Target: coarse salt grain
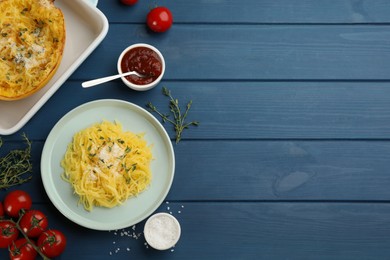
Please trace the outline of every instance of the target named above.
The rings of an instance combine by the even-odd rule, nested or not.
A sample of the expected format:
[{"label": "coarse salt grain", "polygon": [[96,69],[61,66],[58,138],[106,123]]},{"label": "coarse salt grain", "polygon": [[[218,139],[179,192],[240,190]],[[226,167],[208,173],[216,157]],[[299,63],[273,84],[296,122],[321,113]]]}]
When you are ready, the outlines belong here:
[{"label": "coarse salt grain", "polygon": [[181,230],[180,225],[176,218],[166,213],[158,213],[149,218],[145,224],[144,233],[145,238],[148,244],[155,249],[164,250],[168,249],[172,247],[176,244],[180,237]]},{"label": "coarse salt grain", "polygon": [[122,248],[122,252],[126,252],[130,253],[132,248],[128,247],[122,247],[123,245],[123,238],[128,237],[135,240],[139,239],[142,235],[144,233],[140,232],[135,233],[136,229],[136,225],[132,225],[134,226],[127,228],[129,229],[113,230],[108,231],[110,232],[115,236],[115,240],[112,241],[112,243],[115,247],[111,249],[112,250],[108,252],[111,257],[113,254],[119,254],[121,251]]}]

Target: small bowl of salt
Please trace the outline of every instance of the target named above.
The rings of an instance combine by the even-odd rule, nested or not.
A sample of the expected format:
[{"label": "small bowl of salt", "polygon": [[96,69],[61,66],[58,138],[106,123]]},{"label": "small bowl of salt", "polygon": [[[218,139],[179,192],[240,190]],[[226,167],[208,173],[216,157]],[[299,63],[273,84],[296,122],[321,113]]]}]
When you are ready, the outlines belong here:
[{"label": "small bowl of salt", "polygon": [[158,250],[166,250],[173,247],[178,241],[180,237],[181,233],[181,228],[179,223],[177,219],[173,216],[169,214],[165,213],[158,213],[151,216],[146,222],[144,228],[144,236],[146,241],[148,245]]}]

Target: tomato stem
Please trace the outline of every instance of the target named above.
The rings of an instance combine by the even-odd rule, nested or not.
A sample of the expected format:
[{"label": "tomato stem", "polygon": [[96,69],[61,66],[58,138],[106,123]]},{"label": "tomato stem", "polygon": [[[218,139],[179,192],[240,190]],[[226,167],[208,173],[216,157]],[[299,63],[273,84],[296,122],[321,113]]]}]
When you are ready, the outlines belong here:
[{"label": "tomato stem", "polygon": [[[19,223],[25,212],[24,210],[21,210],[20,213],[18,220],[16,222],[12,219],[7,219],[14,224],[15,224],[15,226],[27,241],[42,258],[44,260],[50,260],[50,258],[49,258],[42,253],[38,246],[37,246],[31,241],[27,235],[20,226]],[[3,219],[0,219],[0,222],[5,221],[7,221],[7,220]]]}]

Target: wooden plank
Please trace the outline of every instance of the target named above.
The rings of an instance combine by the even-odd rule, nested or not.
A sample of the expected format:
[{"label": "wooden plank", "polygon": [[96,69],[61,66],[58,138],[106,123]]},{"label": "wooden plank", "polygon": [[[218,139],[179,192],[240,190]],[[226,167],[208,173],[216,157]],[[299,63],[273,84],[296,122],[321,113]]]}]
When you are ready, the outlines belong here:
[{"label": "wooden plank", "polygon": [[[188,225],[182,240],[183,251],[178,245],[175,251],[183,254],[215,259],[222,256],[228,259],[284,259],[288,258],[297,259],[313,258],[318,259],[349,259],[376,257],[383,257],[389,254],[389,250],[385,240],[389,226],[385,224],[389,215],[389,205],[341,204],[329,204],[325,203],[313,204],[296,204],[292,203],[272,204],[233,204],[186,205],[182,223],[200,223],[196,225]],[[199,248],[208,248],[203,251],[197,252]],[[185,247],[187,241],[189,247]]]},{"label": "wooden plank", "polygon": [[[166,6],[172,11],[175,24],[186,23],[381,23],[390,22],[389,14],[390,10],[390,3],[385,0],[364,0],[360,1],[348,0],[341,1],[337,0],[329,0],[325,1],[317,0],[301,0],[297,1],[285,0],[265,0],[261,1],[255,0],[244,0],[240,1],[232,0],[228,0],[206,1],[202,0],[183,1],[159,0],[158,6]],[[111,23],[125,22],[138,23],[143,23],[149,10],[153,5],[149,2],[139,1],[136,5],[129,7],[123,5],[118,2],[114,3],[104,1],[100,1],[97,7],[105,13]]]},{"label": "wooden plank", "polygon": [[[174,215],[178,218],[182,227],[182,237],[172,253],[170,250],[160,252],[144,246],[145,241],[142,235],[136,240],[120,233],[133,232],[131,228],[114,232],[100,232],[81,228],[64,218],[56,211],[47,210],[46,206],[41,208],[48,216],[50,227],[62,230],[68,238],[68,244],[66,250],[60,259],[77,259],[81,256],[85,259],[144,259],[153,257],[157,259],[218,259],[222,257],[228,259],[361,259],[386,259],[390,252],[388,243],[390,208],[389,204],[355,204],[333,203],[181,203],[170,202],[170,207],[175,209]],[[137,234],[142,232],[144,221],[134,227]],[[0,249],[0,259],[6,259],[6,249]],[[169,212],[164,204],[157,212]],[[177,213],[176,209],[180,209],[181,213]],[[35,205],[39,209],[41,205]]]},{"label": "wooden plank", "polygon": [[[203,201],[374,201],[390,201],[390,182],[388,171],[390,164],[390,142],[356,141],[251,141],[237,141],[184,141],[174,146],[176,158],[175,178],[167,200]],[[33,170],[33,180],[22,187],[33,195],[35,201],[41,203],[48,202],[48,199],[42,187],[40,172],[41,153],[43,145],[43,141],[34,141],[32,156]],[[0,151],[8,151],[13,147],[20,147],[14,143],[7,143]]]},{"label": "wooden plank", "polygon": [[[168,99],[160,93],[162,86],[168,87],[174,96],[179,99],[183,108],[188,100],[193,100],[193,104],[187,120],[197,120],[201,123],[200,127],[184,130],[183,139],[237,139],[241,140],[250,139],[337,139],[388,139],[390,131],[390,89],[387,83],[373,82],[240,82],[179,82],[163,81],[158,87],[146,92],[138,92],[128,89],[121,81],[117,80],[103,85],[88,89],[82,89],[80,81],[71,81],[64,84],[58,91],[19,133],[15,134],[11,139],[18,140],[21,132],[25,132],[33,138],[42,140],[47,136],[54,125],[64,114],[82,103],[97,99],[112,98],[125,100],[146,108],[146,104],[151,101],[162,111],[168,113]],[[171,137],[175,137],[173,127],[167,124],[165,126]],[[70,98],[77,95],[78,99]]]},{"label": "wooden plank", "polygon": [[176,160],[177,164],[174,183],[168,198],[176,200],[244,200],[307,200],[311,201],[322,200],[357,200],[361,201],[380,200],[390,200],[389,188],[390,183],[388,171],[390,160],[390,146],[387,142],[312,141],[250,141],[190,142],[184,142],[175,146]]},{"label": "wooden plank", "polygon": [[311,26],[297,25],[192,25],[179,25],[166,34],[157,35],[149,33],[143,25],[121,24],[113,24],[105,40],[73,75],[71,79],[88,79],[116,73],[117,59],[124,48],[133,43],[144,42],[154,45],[162,52],[165,57],[167,66],[164,78],[170,80],[306,80],[390,80],[390,47],[388,43],[390,39],[389,29],[390,25],[373,26],[369,25],[342,25],[338,26],[324,25]]}]

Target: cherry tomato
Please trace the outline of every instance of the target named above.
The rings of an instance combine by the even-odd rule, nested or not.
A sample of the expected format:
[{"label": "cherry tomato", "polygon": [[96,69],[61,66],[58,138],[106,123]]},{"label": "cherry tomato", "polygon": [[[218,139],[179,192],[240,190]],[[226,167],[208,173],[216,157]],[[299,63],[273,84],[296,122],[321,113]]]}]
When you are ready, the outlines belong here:
[{"label": "cherry tomato", "polygon": [[53,258],[58,256],[65,250],[66,244],[66,239],[65,235],[61,232],[53,229],[54,230],[48,230],[44,232],[39,236],[38,241],[38,246],[43,254],[49,258]]},{"label": "cherry tomato", "polygon": [[146,22],[148,27],[153,31],[156,32],[164,32],[168,30],[172,25],[173,21],[173,17],[171,12],[168,8],[164,7],[157,7],[155,8],[154,8],[148,13]]},{"label": "cherry tomato", "polygon": [[19,224],[25,234],[32,238],[37,237],[44,231],[47,229],[48,225],[48,221],[46,216],[41,211],[37,210],[29,210],[24,214],[20,220]]},{"label": "cherry tomato", "polygon": [[137,0],[121,0],[122,3],[126,5],[133,5],[137,3],[139,1]]},{"label": "cherry tomato", "polygon": [[15,224],[10,221],[0,221],[0,248],[5,248],[9,247],[12,243],[12,242],[16,240],[19,234],[19,232],[15,225]]},{"label": "cherry tomato", "polygon": [[4,209],[3,204],[4,203],[0,202],[0,217],[3,217],[4,215]]},{"label": "cherry tomato", "polygon": [[20,238],[13,243],[12,244],[9,250],[9,255],[11,260],[34,260],[36,257],[38,253],[37,252],[29,242],[24,238]]},{"label": "cherry tomato", "polygon": [[18,217],[19,215],[20,210],[23,209],[27,210],[31,208],[32,203],[32,199],[28,193],[21,190],[16,190],[7,194],[4,200],[4,209],[7,215],[11,217]]}]

